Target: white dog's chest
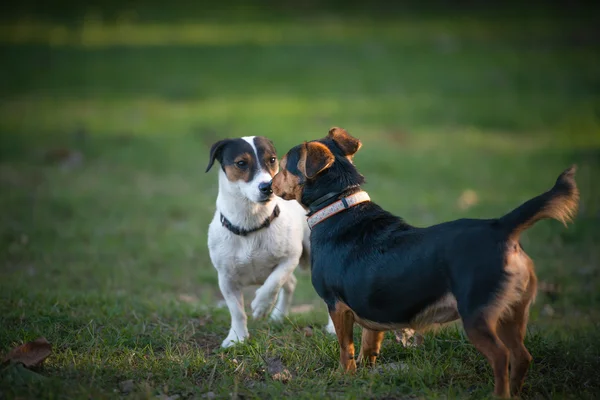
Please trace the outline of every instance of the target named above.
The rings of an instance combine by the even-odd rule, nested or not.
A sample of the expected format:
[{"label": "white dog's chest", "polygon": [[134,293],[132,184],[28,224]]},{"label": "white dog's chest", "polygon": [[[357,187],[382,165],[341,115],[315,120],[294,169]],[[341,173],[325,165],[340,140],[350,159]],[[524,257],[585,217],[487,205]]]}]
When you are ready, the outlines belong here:
[{"label": "white dog's chest", "polygon": [[218,227],[221,232],[213,237],[218,240],[209,240],[209,249],[211,258],[216,269],[220,272],[230,276],[233,280],[242,285],[262,285],[277,265],[290,256],[288,247],[279,242],[278,238],[269,231],[256,232],[243,237],[224,232],[222,227]]}]

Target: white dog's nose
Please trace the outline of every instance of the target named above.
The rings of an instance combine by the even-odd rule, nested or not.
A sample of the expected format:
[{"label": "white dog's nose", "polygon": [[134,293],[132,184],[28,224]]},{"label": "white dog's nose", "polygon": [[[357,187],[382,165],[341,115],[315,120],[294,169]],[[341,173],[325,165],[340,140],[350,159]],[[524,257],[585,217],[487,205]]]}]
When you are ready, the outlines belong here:
[{"label": "white dog's nose", "polygon": [[271,188],[272,181],[268,181],[270,182],[261,182],[258,186],[259,191],[264,194],[267,195],[272,193],[272,186]]}]

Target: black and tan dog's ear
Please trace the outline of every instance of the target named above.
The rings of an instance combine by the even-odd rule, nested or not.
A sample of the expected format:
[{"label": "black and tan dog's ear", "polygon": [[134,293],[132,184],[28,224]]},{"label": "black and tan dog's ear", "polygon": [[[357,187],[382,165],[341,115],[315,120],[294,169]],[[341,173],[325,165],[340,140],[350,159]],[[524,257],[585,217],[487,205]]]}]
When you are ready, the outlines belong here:
[{"label": "black and tan dog's ear", "polygon": [[305,144],[303,153],[298,165],[299,170],[309,179],[313,178],[323,171],[331,166],[335,160],[333,153],[323,144],[319,142],[309,142]]},{"label": "black and tan dog's ear", "polygon": [[342,151],[346,157],[352,157],[360,148],[363,144],[359,140],[351,136],[347,131],[342,128],[334,127],[329,130],[328,136],[333,139],[333,140]]},{"label": "black and tan dog's ear", "polygon": [[205,172],[207,172],[211,169],[213,165],[215,160],[222,161],[222,152],[223,148],[226,144],[230,142],[230,139],[225,139],[217,142],[212,145],[210,150],[209,161],[208,165]]}]

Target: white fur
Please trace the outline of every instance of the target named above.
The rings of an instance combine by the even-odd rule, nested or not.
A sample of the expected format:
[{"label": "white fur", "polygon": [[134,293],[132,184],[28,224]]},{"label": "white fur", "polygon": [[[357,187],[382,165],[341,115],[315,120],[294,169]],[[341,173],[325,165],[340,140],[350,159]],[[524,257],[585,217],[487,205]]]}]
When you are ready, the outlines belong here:
[{"label": "white fur", "polygon": [[[222,343],[222,347],[229,347],[238,342],[242,342],[249,336],[242,289],[250,285],[261,285],[256,291],[256,295],[251,304],[253,318],[264,318],[269,312],[271,320],[280,321],[288,314],[292,296],[296,285],[296,277],[292,274],[299,263],[303,249],[309,250],[309,230],[303,208],[294,200],[288,202],[274,195],[268,203],[256,203],[260,196],[258,188],[259,183],[272,181],[271,175],[262,169],[256,174],[251,182],[229,181],[224,171],[219,168],[219,190],[216,202],[216,211],[208,230],[208,247],[211,260],[218,273],[219,285],[231,315],[231,327],[228,335]],[[252,229],[262,224],[273,212],[276,205],[280,207],[280,214],[268,227],[244,236],[235,235],[222,225],[220,219],[221,212],[234,226],[246,229]],[[257,155],[252,137],[243,137],[251,145]],[[326,329],[330,332],[335,332],[331,318]]]}]

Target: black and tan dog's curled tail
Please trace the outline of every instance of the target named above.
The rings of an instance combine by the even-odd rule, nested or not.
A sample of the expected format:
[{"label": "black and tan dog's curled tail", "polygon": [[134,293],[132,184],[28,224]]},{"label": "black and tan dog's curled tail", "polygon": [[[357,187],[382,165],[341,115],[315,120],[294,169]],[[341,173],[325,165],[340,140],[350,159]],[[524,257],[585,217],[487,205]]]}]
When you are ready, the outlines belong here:
[{"label": "black and tan dog's curled tail", "polygon": [[499,224],[509,231],[509,236],[516,239],[523,231],[529,228],[538,221],[543,219],[550,218],[560,221],[566,226],[567,223],[573,220],[577,212],[579,204],[579,192],[574,178],[577,166],[573,165],[562,173],[558,178],[552,189],[526,202],[514,210],[499,219]]}]

